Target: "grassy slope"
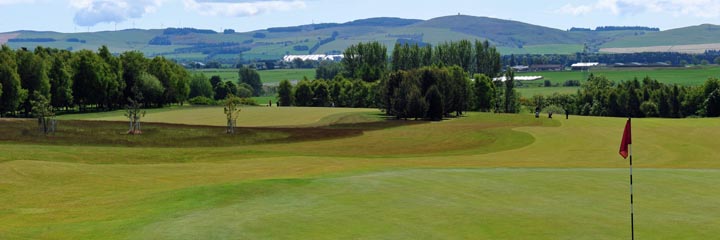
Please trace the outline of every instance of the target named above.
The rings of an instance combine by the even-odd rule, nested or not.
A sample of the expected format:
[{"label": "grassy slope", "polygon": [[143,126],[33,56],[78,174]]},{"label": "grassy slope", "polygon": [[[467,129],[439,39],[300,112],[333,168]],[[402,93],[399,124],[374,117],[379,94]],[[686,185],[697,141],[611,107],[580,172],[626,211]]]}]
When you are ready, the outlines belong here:
[{"label": "grassy slope", "polygon": [[628,37],[619,39],[602,45],[603,48],[613,48],[636,47],[655,46],[678,45],[697,44],[716,43],[720,42],[717,38],[720,38],[720,26],[714,25],[706,24],[704,25],[694,26],[669,30],[660,32],[653,32],[642,35]]},{"label": "grassy slope", "polygon": [[[12,239],[32,238],[175,239],[211,238],[284,239],[391,238],[448,239],[474,238],[527,239],[614,239],[628,237],[627,200],[627,163],[617,157],[617,143],[624,119],[573,117],[569,120],[536,120],[529,115],[473,114],[468,117],[437,123],[425,123],[374,131],[349,139],[253,146],[202,148],[132,148],[69,146],[65,147],[0,143],[0,235]],[[713,140],[719,137],[720,123],[714,119],[639,119],[634,121],[636,168],[636,224],[638,236],[650,239],[707,239],[717,235],[720,192],[715,188],[720,178],[720,158]]]}]

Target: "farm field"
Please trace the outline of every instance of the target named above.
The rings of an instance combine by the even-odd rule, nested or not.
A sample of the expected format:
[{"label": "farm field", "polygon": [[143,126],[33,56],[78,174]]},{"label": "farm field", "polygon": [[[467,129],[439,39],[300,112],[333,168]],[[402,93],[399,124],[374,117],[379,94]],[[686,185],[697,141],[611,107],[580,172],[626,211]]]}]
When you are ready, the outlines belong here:
[{"label": "farm field", "polygon": [[[524,87],[515,88],[521,93],[523,97],[531,97],[535,95],[550,95],[554,93],[575,93],[579,87],[561,87],[563,83],[568,80],[579,80],[581,83],[591,74],[604,76],[614,82],[627,81],[637,77],[639,81],[648,76],[663,83],[670,84],[675,84],[687,86],[696,86],[704,84],[707,79],[713,77],[720,78],[720,67],[714,66],[704,66],[700,67],[674,68],[644,68],[610,69],[594,69],[588,72],[572,71],[565,71],[557,72],[553,71],[543,72],[524,72],[515,74],[518,76],[543,76],[545,79],[533,81],[522,81]],[[552,84],[560,87],[543,87],[544,80],[549,80]]]},{"label": "farm field", "polygon": [[[523,81],[524,87],[518,87],[517,89],[523,96],[528,98],[537,95],[550,95],[554,93],[562,93],[569,94],[577,92],[578,87],[562,87],[563,83],[568,80],[579,80],[582,82],[589,74],[602,75],[615,82],[631,80],[636,77],[641,81],[646,75],[663,83],[690,86],[702,85],[709,77],[720,77],[720,67],[714,66],[704,66],[702,67],[674,68],[663,69],[651,68],[647,69],[643,68],[613,69],[596,69],[584,73],[579,71],[545,72],[529,72],[517,73],[517,76],[543,76],[545,79],[534,81]],[[309,79],[314,79],[315,73],[315,69],[283,69],[281,70],[273,70],[257,71],[261,76],[261,80],[266,84],[276,84],[283,80],[294,80],[301,79],[305,76]],[[219,75],[226,81],[237,81],[237,69],[210,69],[208,70],[198,70],[208,77],[215,75]],[[542,87],[545,80],[550,80],[554,87]],[[258,104],[266,104],[268,99],[259,99]]]},{"label": "farm field", "polygon": [[[315,69],[279,69],[277,70],[266,70],[258,71],[258,75],[259,74],[263,83],[264,84],[277,85],[280,81],[287,80],[302,80],[304,76],[311,80],[315,78]],[[237,82],[238,80],[238,69],[204,69],[202,70],[196,70],[193,72],[199,72],[205,74],[208,78],[212,76],[216,75],[220,76],[223,80]]]},{"label": "farm field", "polygon": [[[148,113],[145,136],[121,135],[128,126],[114,113],[62,116],[59,133],[50,137],[36,137],[33,121],[0,119],[0,214],[0,235],[4,239],[391,239],[616,239],[629,237],[627,162],[618,156],[617,150],[625,119],[572,116],[568,119],[536,119],[529,115],[470,113],[465,117],[438,122],[425,122],[386,120],[374,109],[296,108],[243,107],[241,135],[224,135],[222,108],[181,107]],[[720,137],[720,122],[715,119],[634,119],[634,130],[636,236],[645,239],[711,239],[720,234],[720,188],[720,153],[714,140]]]},{"label": "farm field", "polygon": [[603,69],[592,69],[589,73],[585,73],[578,71],[542,72],[517,73],[516,76],[542,76],[546,79],[535,81],[529,81],[523,83],[531,84],[535,83],[541,85],[544,80],[549,80],[554,84],[558,84],[562,85],[566,80],[585,80],[584,76],[591,74],[598,75],[602,75],[615,82],[631,80],[636,77],[640,80],[647,76],[667,84],[675,84],[689,86],[702,85],[709,77],[720,77],[720,67],[711,66],[705,67],[671,68],[663,69],[653,68]]}]

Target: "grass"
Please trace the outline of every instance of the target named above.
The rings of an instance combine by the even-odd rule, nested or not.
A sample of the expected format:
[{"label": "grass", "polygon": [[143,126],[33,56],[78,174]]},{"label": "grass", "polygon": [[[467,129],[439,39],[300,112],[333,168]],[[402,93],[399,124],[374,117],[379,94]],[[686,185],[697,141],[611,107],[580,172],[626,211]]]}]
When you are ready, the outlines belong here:
[{"label": "grass", "polygon": [[[720,67],[712,66],[706,66],[704,67],[676,68],[659,68],[607,69],[594,69],[589,72],[595,75],[602,75],[615,82],[632,80],[634,78],[641,80],[648,75],[651,78],[667,84],[675,84],[689,86],[694,86],[703,84],[709,77],[720,77]],[[543,80],[523,82],[529,84],[542,84],[544,80],[549,80],[554,84],[558,84],[562,85],[566,80],[584,80],[589,73],[585,73],[578,71],[563,71],[561,72],[540,72],[518,73],[517,76],[544,76]]]},{"label": "grass", "polygon": [[[299,133],[319,128],[328,131],[362,130],[360,134],[340,138],[240,144],[153,147],[87,143],[94,139],[103,139],[103,133],[85,135],[89,140],[66,145],[27,141],[18,137],[0,144],[0,235],[5,239],[345,239],[351,238],[370,239],[616,239],[629,237],[627,163],[619,158],[616,150],[625,119],[571,116],[569,120],[534,119],[531,115],[512,115],[471,113],[466,117],[438,122],[411,122],[385,127],[376,110],[341,112],[337,109],[295,109],[273,112],[260,107],[242,113],[260,123],[267,114],[292,124]],[[635,119],[634,127],[636,235],[641,239],[711,239],[719,234],[720,194],[720,156],[714,140],[720,137],[720,123],[715,119]],[[193,117],[217,112],[211,108],[181,108],[150,114],[162,121],[173,119],[183,124],[214,125],[213,118]],[[1,130],[15,129],[8,120],[0,120]],[[291,129],[278,127],[272,122],[261,128],[269,130]],[[174,132],[202,127],[182,124]],[[206,132],[200,135],[221,137],[222,133]],[[80,122],[85,123],[116,124],[112,122]]]},{"label": "grass", "polygon": [[[249,106],[241,108],[241,112],[237,122],[237,126],[248,127],[271,127],[286,126],[309,125],[327,125],[334,119],[348,114],[359,113],[375,113],[376,110],[370,109],[334,108],[330,109],[298,107],[255,107]],[[226,118],[222,107],[206,107],[179,107],[172,109],[155,109],[149,110],[143,119],[143,122],[166,123],[194,125],[215,126],[226,126]],[[100,113],[64,115],[57,118],[61,120],[88,120],[111,121],[126,121],[122,111]]]},{"label": "grass", "polygon": [[301,80],[305,77],[311,80],[315,78],[315,69],[282,69],[278,70],[270,70],[258,71],[264,84],[277,84],[281,81],[286,80]]},{"label": "grass", "polygon": [[579,87],[520,87],[515,89],[522,95],[520,96],[524,97],[529,98],[536,95],[541,95],[548,96],[554,93],[567,94],[576,94]]},{"label": "grass", "polygon": [[578,80],[582,83],[590,74],[598,75],[602,75],[615,82],[628,81],[636,78],[640,81],[647,76],[660,82],[667,84],[676,84],[686,86],[696,86],[704,84],[707,79],[713,77],[717,78],[720,77],[720,67],[714,66],[696,66],[698,67],[678,68],[643,68],[613,69],[609,68],[603,69],[594,69],[589,72],[572,71],[550,72],[535,72],[517,73],[517,76],[543,76],[543,80],[531,81],[524,81],[523,83],[526,87],[516,89],[525,97],[531,97],[534,95],[550,95],[554,93],[575,93],[578,87],[542,87],[545,80],[549,80],[554,86],[561,86],[566,80]]},{"label": "grass", "polygon": [[[261,81],[265,84],[275,85],[284,80],[302,80],[304,76],[310,79],[314,79],[315,75],[315,69],[280,69],[276,70],[266,70],[258,71],[261,78]],[[196,72],[200,72],[204,74],[208,77],[214,76],[216,75],[221,77],[225,81],[229,81],[238,82],[238,69],[204,69],[202,70],[195,70]]]},{"label": "grass", "polygon": [[506,47],[499,47],[498,51],[504,55],[517,54],[573,54],[582,51],[583,45],[579,44],[544,44],[540,45],[527,45],[522,48]]}]

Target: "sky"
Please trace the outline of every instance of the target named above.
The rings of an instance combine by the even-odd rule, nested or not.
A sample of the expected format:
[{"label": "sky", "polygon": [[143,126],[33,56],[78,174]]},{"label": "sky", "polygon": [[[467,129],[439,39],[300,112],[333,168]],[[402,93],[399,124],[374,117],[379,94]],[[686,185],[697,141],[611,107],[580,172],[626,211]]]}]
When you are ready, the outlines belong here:
[{"label": "sky", "polygon": [[395,17],[427,20],[432,18],[458,14],[498,18],[518,21],[565,30],[574,27],[593,28],[599,26],[641,26],[658,27],[664,30],[708,23],[720,25],[720,0],[561,0],[549,1],[527,0],[520,1],[508,0],[441,0],[362,0],[187,0],[0,0],[0,32],[23,30],[68,32],[109,31],[134,28],[153,29],[172,27],[190,27],[220,31],[228,29],[244,32],[275,27],[292,26],[316,23],[340,23],[374,17]]}]

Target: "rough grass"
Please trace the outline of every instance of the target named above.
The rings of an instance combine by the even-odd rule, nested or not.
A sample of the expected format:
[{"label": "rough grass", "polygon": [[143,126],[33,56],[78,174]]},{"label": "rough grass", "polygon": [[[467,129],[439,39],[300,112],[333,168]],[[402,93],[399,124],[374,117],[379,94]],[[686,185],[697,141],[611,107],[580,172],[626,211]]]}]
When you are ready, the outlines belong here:
[{"label": "rough grass", "polygon": [[[248,127],[270,127],[287,126],[310,125],[327,125],[329,121],[333,121],[333,116],[336,118],[344,115],[356,113],[377,113],[377,110],[369,109],[335,108],[328,109],[324,108],[290,107],[276,107],[249,106],[242,107],[237,122],[237,126]],[[227,122],[223,107],[175,107],[177,108],[159,109],[150,109],[142,120],[144,122],[167,123],[194,125],[219,126],[226,126]],[[123,121],[127,120],[123,115],[123,111],[108,112],[88,114],[73,114],[60,116],[58,119],[65,120],[90,120],[113,121]],[[324,119],[328,121],[321,121]]]},{"label": "rough grass", "polygon": [[[629,237],[627,165],[616,153],[624,119],[571,116],[569,120],[534,119],[531,115],[503,115],[471,113],[468,117],[433,123],[415,122],[387,128],[377,126],[366,128],[362,134],[339,139],[317,139],[310,141],[212,147],[131,147],[82,144],[63,146],[13,141],[0,143],[0,235],[4,239],[387,239],[616,239]],[[720,123],[715,119],[635,119],[634,126],[636,228],[639,239],[711,239],[719,234],[720,196],[720,155],[715,141],[720,135]],[[357,129],[356,121],[377,124],[378,118],[362,113],[335,114],[334,109],[325,109],[325,117],[317,122],[335,123],[329,130]],[[201,114],[202,108],[188,110]],[[0,126],[9,126],[6,120]]]}]

